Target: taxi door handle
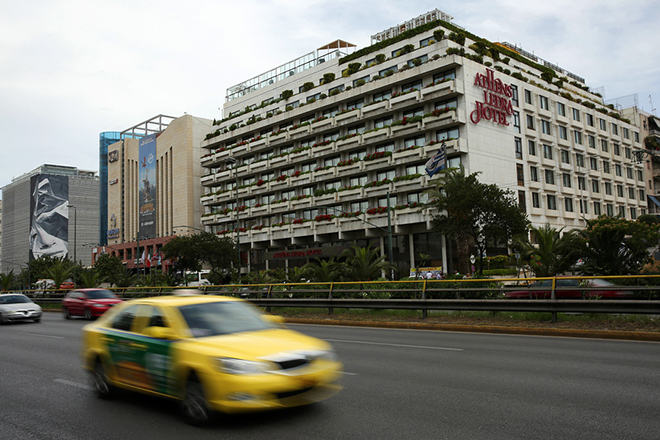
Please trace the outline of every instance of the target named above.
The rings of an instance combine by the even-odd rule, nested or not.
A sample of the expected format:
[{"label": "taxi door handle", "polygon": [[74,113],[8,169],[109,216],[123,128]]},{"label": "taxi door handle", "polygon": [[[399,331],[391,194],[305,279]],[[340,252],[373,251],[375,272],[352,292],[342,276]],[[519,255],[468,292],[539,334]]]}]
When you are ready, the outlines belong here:
[{"label": "taxi door handle", "polygon": [[131,348],[145,350],[147,349],[147,345],[138,343],[130,343],[129,345]]}]

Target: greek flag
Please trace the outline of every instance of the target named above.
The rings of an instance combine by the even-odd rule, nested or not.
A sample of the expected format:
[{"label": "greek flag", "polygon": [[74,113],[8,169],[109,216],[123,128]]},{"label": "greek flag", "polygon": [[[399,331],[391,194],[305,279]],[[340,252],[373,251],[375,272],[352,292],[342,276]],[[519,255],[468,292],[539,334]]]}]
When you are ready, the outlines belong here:
[{"label": "greek flag", "polygon": [[428,160],[425,166],[426,171],[430,178],[437,172],[446,168],[446,147],[444,139],[441,144],[440,148],[432,158]]}]

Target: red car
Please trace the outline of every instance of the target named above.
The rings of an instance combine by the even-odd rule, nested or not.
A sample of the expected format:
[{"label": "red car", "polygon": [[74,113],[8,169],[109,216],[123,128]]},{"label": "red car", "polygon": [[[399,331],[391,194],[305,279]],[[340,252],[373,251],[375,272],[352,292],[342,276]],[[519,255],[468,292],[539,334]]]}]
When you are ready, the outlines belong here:
[{"label": "red car", "polygon": [[[633,292],[622,290],[624,288],[602,279],[589,279],[585,280],[573,279],[556,279],[555,299],[595,299],[599,298],[610,299],[629,297]],[[529,299],[551,299],[551,292],[552,280],[541,280],[533,283],[525,290],[504,293],[506,298]]]},{"label": "red car", "polygon": [[62,304],[62,308],[65,319],[69,319],[73,316],[83,316],[88,319],[92,320],[102,315],[110,308],[115,305],[123,301],[112,292],[105,289],[91,288],[93,289],[81,289],[69,291],[63,299]]},{"label": "red car", "polygon": [[60,283],[59,289],[75,289],[75,283],[71,281],[66,281],[61,284]]}]

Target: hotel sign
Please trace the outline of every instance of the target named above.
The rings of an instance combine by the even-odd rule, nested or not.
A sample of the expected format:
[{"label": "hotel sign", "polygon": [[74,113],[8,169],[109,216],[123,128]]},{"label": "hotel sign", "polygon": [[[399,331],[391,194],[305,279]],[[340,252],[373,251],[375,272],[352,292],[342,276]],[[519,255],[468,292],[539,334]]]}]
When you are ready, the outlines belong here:
[{"label": "hotel sign", "polygon": [[345,246],[334,246],[330,247],[314,248],[309,249],[291,250],[286,250],[270,252],[266,252],[264,256],[266,260],[293,260],[315,258],[331,257],[340,255],[345,250],[349,248]]},{"label": "hotel sign", "polygon": [[499,79],[494,79],[494,71],[490,69],[486,69],[486,75],[478,73],[476,74],[474,85],[483,88],[483,101],[475,101],[476,108],[470,115],[470,119],[473,124],[477,124],[482,120],[489,120],[498,124],[508,126],[508,116],[513,115],[512,100],[513,93],[511,85],[505,84]]},{"label": "hotel sign", "polygon": [[113,150],[108,153],[108,160],[110,163],[118,161],[119,157],[118,150]]}]

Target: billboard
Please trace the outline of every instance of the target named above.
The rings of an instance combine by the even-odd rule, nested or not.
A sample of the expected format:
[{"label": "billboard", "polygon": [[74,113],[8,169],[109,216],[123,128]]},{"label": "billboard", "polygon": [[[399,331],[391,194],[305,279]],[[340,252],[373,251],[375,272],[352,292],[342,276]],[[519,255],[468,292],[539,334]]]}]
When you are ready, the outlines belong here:
[{"label": "billboard", "polygon": [[36,259],[42,256],[47,256],[60,258],[68,256],[68,219],[69,215],[68,200],[69,195],[68,180],[67,176],[39,175],[31,176],[30,187],[30,233],[29,242],[30,246],[29,259]]},{"label": "billboard", "polygon": [[156,134],[143,137],[139,141],[139,189],[138,193],[139,199],[139,238],[142,239],[156,237]]}]

